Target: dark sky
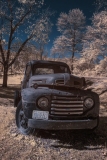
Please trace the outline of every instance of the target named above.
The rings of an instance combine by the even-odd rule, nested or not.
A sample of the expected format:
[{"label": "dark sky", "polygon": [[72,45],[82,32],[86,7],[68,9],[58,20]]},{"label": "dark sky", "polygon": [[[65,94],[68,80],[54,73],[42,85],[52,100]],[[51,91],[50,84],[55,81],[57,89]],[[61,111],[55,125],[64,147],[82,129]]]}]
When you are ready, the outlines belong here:
[{"label": "dark sky", "polygon": [[59,35],[61,34],[57,31],[56,25],[57,19],[59,16],[61,12],[63,12],[68,13],[70,9],[71,10],[77,8],[78,8],[83,11],[83,12],[86,17],[86,24],[89,25],[91,24],[91,20],[90,19],[95,11],[95,6],[94,4],[95,0],[44,0],[45,5],[44,8],[50,7],[51,10],[56,11],[55,15],[52,17],[52,21],[54,25],[52,31],[52,33],[50,35],[50,41],[48,45],[46,47],[49,52],[51,47],[52,47],[54,39]]}]

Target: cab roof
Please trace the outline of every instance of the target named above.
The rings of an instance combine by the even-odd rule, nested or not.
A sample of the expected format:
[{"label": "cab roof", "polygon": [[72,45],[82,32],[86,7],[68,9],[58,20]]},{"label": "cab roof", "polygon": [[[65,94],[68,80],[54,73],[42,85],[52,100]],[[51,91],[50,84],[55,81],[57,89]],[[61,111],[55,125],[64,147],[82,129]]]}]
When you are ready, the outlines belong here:
[{"label": "cab roof", "polygon": [[53,61],[39,60],[32,60],[28,62],[27,65],[28,65],[32,64],[30,65],[38,64],[56,64],[57,66],[57,64],[61,65],[68,66],[66,63],[57,61]]}]

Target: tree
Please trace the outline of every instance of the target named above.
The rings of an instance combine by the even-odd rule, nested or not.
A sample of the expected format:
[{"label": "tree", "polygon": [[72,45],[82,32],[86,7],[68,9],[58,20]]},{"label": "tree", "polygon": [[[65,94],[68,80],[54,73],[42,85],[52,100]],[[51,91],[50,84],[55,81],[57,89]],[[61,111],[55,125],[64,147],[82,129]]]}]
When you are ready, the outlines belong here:
[{"label": "tree", "polygon": [[39,59],[40,56],[37,50],[38,49],[34,47],[36,46],[32,46],[32,45],[28,43],[21,52],[21,53],[18,57],[14,63],[13,68],[14,73],[22,72],[22,74],[25,69],[26,63],[31,60],[38,59]]},{"label": "tree", "polygon": [[71,70],[73,73],[73,62],[75,55],[75,53],[80,53],[80,52],[82,48],[82,41],[84,36],[85,28],[85,17],[83,13],[83,12],[78,9],[72,9],[74,10],[70,10],[68,14],[64,13],[61,13],[59,17],[57,22],[57,26],[58,30],[61,34],[58,38],[55,39],[54,44],[51,51],[53,52],[51,53],[58,53],[62,56],[68,53],[69,54],[71,55]]},{"label": "tree", "polygon": [[103,58],[105,59],[102,59],[98,65],[97,64],[95,68],[97,73],[97,74],[104,75],[102,76],[107,76],[107,57]]},{"label": "tree", "polygon": [[36,47],[38,51],[38,52],[40,55],[40,60],[44,59],[43,58],[43,54],[44,56],[46,52],[44,46],[45,48],[45,46],[49,41],[49,35],[52,29],[53,24],[52,23],[50,19],[50,15],[51,17],[54,13],[55,12],[50,12],[49,9],[45,10],[45,13],[44,11],[41,17],[39,21],[38,19],[35,29],[35,34],[37,35],[35,39],[36,43]]},{"label": "tree", "polygon": [[107,9],[107,1],[105,0],[96,0],[95,4],[96,8],[96,9],[97,14],[99,12]]},{"label": "tree", "polygon": [[[40,20],[41,22],[41,18],[38,18],[39,11],[41,7],[43,4],[43,0],[14,0],[16,1],[10,0],[0,0],[0,43],[0,49],[1,59],[0,63],[3,65],[3,87],[7,87],[7,83],[8,73],[9,68],[16,60],[28,42],[32,40],[34,42],[37,37],[37,25]],[[46,19],[45,16],[47,15],[45,15],[40,16],[44,19]],[[14,55],[12,59],[10,58],[12,53],[14,53]],[[42,22],[45,23],[45,21]]]},{"label": "tree", "polygon": [[87,59],[87,61],[91,64],[92,62],[96,64],[99,63],[100,60],[105,58],[106,55],[107,57],[107,11],[101,11],[103,12],[96,13],[93,15],[92,20],[92,25],[87,27],[86,35],[85,37],[84,46],[82,52],[82,56],[85,58],[83,59]]},{"label": "tree", "polygon": [[56,53],[58,58],[62,58],[66,56],[64,55],[68,52],[68,48],[69,46],[68,39],[64,36],[66,35],[62,35],[57,38],[56,39],[54,42],[54,45],[52,49],[52,53],[54,54],[54,57]]},{"label": "tree", "polygon": [[80,60],[82,64],[82,62],[87,64],[87,66],[83,69],[87,68],[85,69],[89,68],[87,69],[92,69],[95,64],[99,62],[98,56],[99,50],[99,48],[96,48],[96,42],[92,40],[91,42],[87,40],[90,40],[86,38],[86,39],[83,45],[83,49],[81,53],[81,59]]}]

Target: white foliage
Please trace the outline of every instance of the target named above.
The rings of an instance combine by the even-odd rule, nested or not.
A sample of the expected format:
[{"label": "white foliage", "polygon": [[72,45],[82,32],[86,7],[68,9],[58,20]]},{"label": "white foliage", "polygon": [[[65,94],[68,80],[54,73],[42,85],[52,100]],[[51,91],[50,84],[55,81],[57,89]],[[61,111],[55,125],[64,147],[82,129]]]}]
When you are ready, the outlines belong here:
[{"label": "white foliage", "polygon": [[96,0],[96,2],[95,3],[97,12],[103,10],[107,9],[107,0]]},{"label": "white foliage", "polygon": [[17,0],[21,3],[26,3],[27,0]]},{"label": "white foliage", "polygon": [[[2,38],[8,40],[9,35],[12,29],[13,38],[14,37],[15,37],[14,40],[22,41],[21,37],[23,33],[24,34],[26,32],[28,38],[31,34],[31,29],[33,25],[35,25],[37,18],[38,7],[40,7],[40,4],[44,1],[42,0],[19,0],[19,2],[18,4],[18,0],[15,0],[13,4],[13,2],[12,0],[8,1],[4,0],[2,3],[2,0],[0,0],[1,7],[0,10],[1,25],[0,26],[0,34],[2,34]],[[36,12],[36,17],[35,15]]]},{"label": "white foliage", "polygon": [[[49,35],[50,31],[51,33],[52,24],[48,18],[49,17],[45,17],[40,19],[36,22],[36,24],[31,27],[31,30],[32,34],[34,34],[34,40],[35,40],[40,44],[44,44],[48,43]],[[33,32],[32,33],[32,28],[33,28]]]},{"label": "white foliage", "polygon": [[53,55],[55,53],[59,53],[59,57],[62,56],[64,56],[66,52],[67,52],[69,47],[71,46],[68,44],[71,44],[67,42],[71,41],[64,35],[60,36],[54,41],[54,46],[51,51],[52,51]]},{"label": "white foliage", "polygon": [[38,2],[39,1],[39,5],[40,4],[44,5],[42,4],[44,4],[44,0],[40,0],[41,1],[38,0],[18,0],[20,2],[18,3],[28,4],[32,4],[33,5],[38,3]]},{"label": "white foliage", "polygon": [[83,46],[83,49],[81,55],[84,60],[85,58],[85,61],[89,62],[87,63],[91,65],[92,64],[96,61],[99,54],[99,50],[96,46],[96,41],[91,41],[93,42],[86,42],[88,43],[85,42]]},{"label": "white foliage", "polygon": [[[11,38],[11,49],[14,48],[13,45],[22,41],[27,39],[31,39],[36,42],[41,43],[41,42],[46,44],[49,40],[49,34],[51,30],[52,25],[50,21],[50,19],[48,15],[48,10],[46,10],[46,13],[44,12],[39,15],[38,14],[38,6],[42,5],[44,1],[45,0],[16,0],[13,2],[12,0],[8,1],[5,0],[3,4],[2,0],[1,1],[1,7],[0,14],[1,18],[0,33],[1,37],[7,41],[8,44],[9,36],[11,35],[10,40]],[[25,36],[25,34],[27,35],[22,38],[23,33]],[[19,1],[19,4],[17,6],[18,1]],[[39,16],[39,18],[37,17]],[[12,36],[11,34],[12,32]]]},{"label": "white foliage", "polygon": [[68,32],[68,34],[74,31],[75,29],[76,31],[79,27],[79,29],[83,29],[84,28],[85,18],[85,17],[82,11],[79,10],[81,9],[72,9],[74,10],[70,10],[68,14],[64,13],[61,13],[59,18],[58,19],[57,25],[58,27],[58,31],[63,32],[63,34],[67,34]]},{"label": "white foliage", "polygon": [[[100,60],[105,58],[106,55],[107,57],[107,11],[103,11],[99,13],[95,13],[92,18],[92,25],[87,27],[87,30],[85,38],[82,52],[82,56],[90,67],[91,69],[91,65],[93,65],[98,64]],[[101,65],[100,63],[99,67],[95,68],[97,74],[97,72],[98,68],[102,66]]]},{"label": "white foliage", "polygon": [[88,27],[87,29],[87,33],[88,41],[89,41],[94,44],[92,44],[94,49],[97,49],[98,53],[98,54],[103,56],[107,54],[107,11],[102,11],[102,12],[95,14],[94,15],[92,19],[92,26]]},{"label": "white foliage", "polygon": [[107,57],[105,57],[105,58],[101,60],[99,64],[95,66],[96,73],[99,75],[106,76],[107,76]]}]

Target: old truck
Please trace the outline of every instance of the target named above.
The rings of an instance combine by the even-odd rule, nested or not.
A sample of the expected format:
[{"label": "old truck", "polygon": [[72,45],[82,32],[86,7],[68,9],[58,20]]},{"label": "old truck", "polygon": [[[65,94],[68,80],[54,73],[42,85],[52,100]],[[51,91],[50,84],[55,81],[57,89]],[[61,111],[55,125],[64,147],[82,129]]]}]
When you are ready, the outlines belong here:
[{"label": "old truck", "polygon": [[15,91],[14,106],[18,108],[16,108],[16,124],[19,130],[23,134],[31,134],[34,129],[55,130],[64,130],[83,129],[87,129],[92,130],[98,126],[99,118],[99,98],[98,94],[91,91],[91,90],[86,89],[85,77],[78,77],[71,74],[69,67],[66,63],[53,61],[47,61],[33,60],[27,63],[25,71],[23,80],[21,86],[21,91]]}]

